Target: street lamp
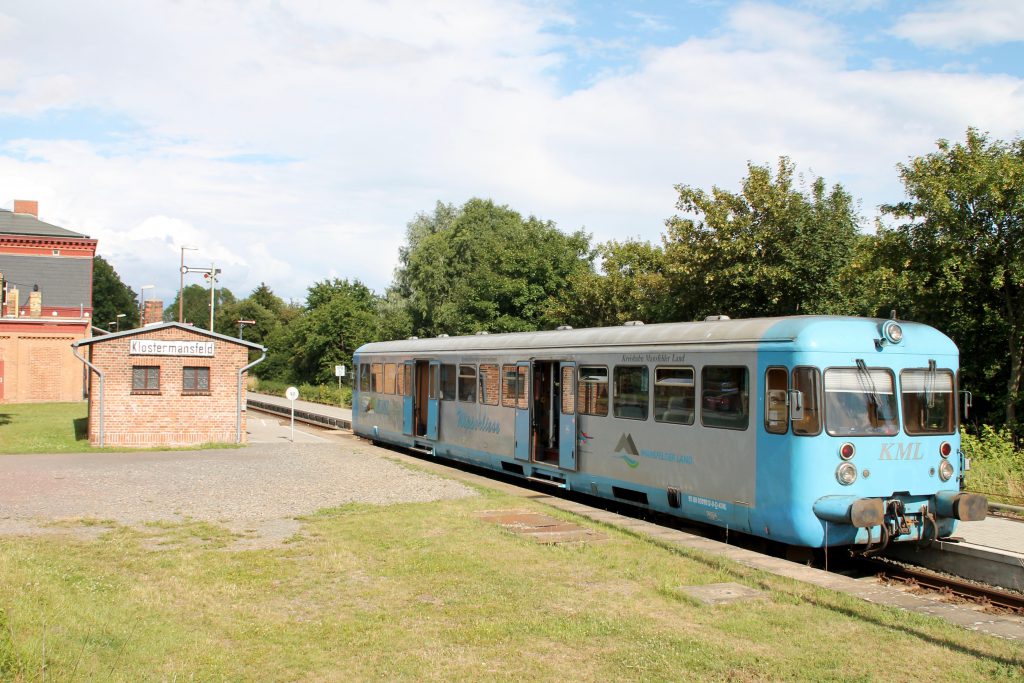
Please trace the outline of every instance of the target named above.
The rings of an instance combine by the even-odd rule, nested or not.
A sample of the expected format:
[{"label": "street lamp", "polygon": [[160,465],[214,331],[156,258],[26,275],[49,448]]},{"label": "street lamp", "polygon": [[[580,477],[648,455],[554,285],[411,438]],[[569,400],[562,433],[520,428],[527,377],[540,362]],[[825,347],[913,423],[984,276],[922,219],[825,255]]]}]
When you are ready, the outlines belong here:
[{"label": "street lamp", "polygon": [[141,328],[144,324],[144,313],[145,309],[144,305],[145,301],[145,290],[150,289],[156,286],[152,284],[147,285],[143,285],[140,289],[140,308],[139,325]]},{"label": "street lamp", "polygon": [[126,317],[126,313],[118,313],[117,315],[116,313],[115,328],[115,332],[119,331],[119,327],[120,319]]},{"label": "street lamp", "polygon": [[187,245],[183,245],[180,247],[181,251],[180,278],[179,293],[179,323],[183,323],[183,277],[186,271],[184,263],[184,250],[198,250],[197,247]]},{"label": "street lamp", "polygon": [[239,333],[238,338],[243,340],[243,330],[244,326],[249,325],[254,325],[256,321],[254,320],[249,320],[241,319],[236,321],[239,326]]}]

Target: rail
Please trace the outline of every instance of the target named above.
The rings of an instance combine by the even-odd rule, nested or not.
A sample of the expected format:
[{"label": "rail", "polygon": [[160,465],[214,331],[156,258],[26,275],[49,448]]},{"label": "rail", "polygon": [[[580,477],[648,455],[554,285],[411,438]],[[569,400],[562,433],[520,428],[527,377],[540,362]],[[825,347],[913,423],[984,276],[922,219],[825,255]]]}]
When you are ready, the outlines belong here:
[{"label": "rail", "polygon": [[[327,416],[301,409],[295,409],[294,415],[296,420],[310,424],[339,429],[352,430],[351,419]],[[291,417],[291,407],[279,405],[257,400],[247,399],[247,408],[284,417]]]}]

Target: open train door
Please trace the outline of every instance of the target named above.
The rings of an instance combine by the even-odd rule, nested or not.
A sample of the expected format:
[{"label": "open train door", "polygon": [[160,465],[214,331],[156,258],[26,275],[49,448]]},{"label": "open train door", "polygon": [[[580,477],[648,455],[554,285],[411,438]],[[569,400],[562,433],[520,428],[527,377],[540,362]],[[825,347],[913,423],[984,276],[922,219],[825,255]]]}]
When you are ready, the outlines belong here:
[{"label": "open train door", "polygon": [[576,377],[576,364],[572,362],[561,362],[559,366],[561,376],[560,380],[559,443],[559,468],[569,470],[577,470],[577,455],[578,441],[576,411],[575,407],[576,397],[575,381]]},{"label": "open train door", "polygon": [[403,434],[408,435],[414,435],[415,415],[415,403],[417,394],[415,385],[416,379],[415,367],[417,363],[413,360],[406,360],[402,369],[404,373],[403,418]]},{"label": "open train door", "polygon": [[516,407],[515,422],[515,445],[514,456],[516,460],[530,461],[532,443],[529,388],[529,374],[530,362],[517,362],[515,381],[508,377],[504,378],[507,384],[515,387],[515,403]]},{"label": "open train door", "polygon": [[425,436],[429,439],[437,441],[439,433],[439,411],[440,361],[429,361],[429,368],[428,394],[427,405],[427,426]]}]

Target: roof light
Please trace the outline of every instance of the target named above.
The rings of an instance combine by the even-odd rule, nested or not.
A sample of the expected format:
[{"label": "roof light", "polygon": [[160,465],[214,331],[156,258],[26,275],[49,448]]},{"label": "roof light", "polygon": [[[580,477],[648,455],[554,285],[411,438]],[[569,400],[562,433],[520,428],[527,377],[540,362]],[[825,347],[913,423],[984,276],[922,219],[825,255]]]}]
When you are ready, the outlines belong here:
[{"label": "roof light", "polygon": [[894,344],[899,344],[903,339],[904,333],[900,324],[893,320],[888,320],[882,324],[881,332],[884,339],[887,343]]}]

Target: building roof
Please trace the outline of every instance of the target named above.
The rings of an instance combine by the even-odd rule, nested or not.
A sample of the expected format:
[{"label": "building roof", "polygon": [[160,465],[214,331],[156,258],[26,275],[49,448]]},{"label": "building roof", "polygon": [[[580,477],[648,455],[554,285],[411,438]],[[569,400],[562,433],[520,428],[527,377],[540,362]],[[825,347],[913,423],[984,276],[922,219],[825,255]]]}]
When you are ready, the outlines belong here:
[{"label": "building roof", "polygon": [[87,235],[82,234],[40,221],[36,216],[29,214],[16,213],[5,209],[0,209],[0,234],[69,238],[79,238],[88,239]]},{"label": "building roof", "polygon": [[174,328],[212,338],[245,346],[258,351],[266,351],[265,347],[255,343],[192,326],[176,322],[165,322],[97,336],[75,342],[71,345],[77,347],[124,337],[148,333],[170,328]]},{"label": "building roof", "polygon": [[92,294],[91,290],[93,261],[87,258],[71,258],[0,253],[0,272],[8,285],[19,290],[21,307],[27,307],[30,293],[37,284],[42,295],[42,306],[47,307],[83,307],[88,309],[92,307]]}]

